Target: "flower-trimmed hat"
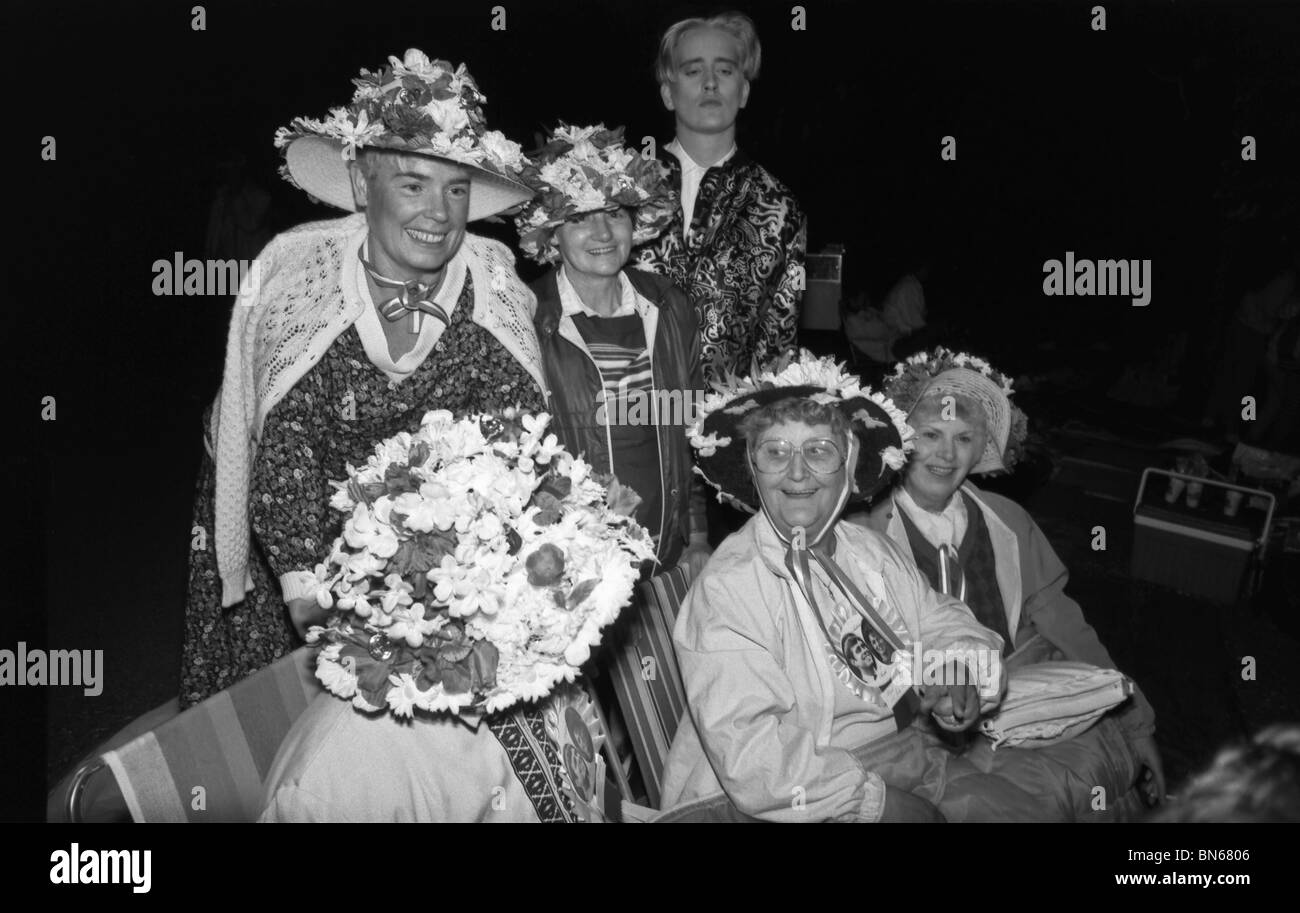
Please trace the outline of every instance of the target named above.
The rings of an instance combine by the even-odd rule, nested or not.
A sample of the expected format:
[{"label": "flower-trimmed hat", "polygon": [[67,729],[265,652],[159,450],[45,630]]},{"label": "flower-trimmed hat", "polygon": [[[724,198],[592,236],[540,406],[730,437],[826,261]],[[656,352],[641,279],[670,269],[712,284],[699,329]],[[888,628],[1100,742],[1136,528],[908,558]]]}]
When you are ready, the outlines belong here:
[{"label": "flower-trimmed hat", "polygon": [[970,472],[977,474],[1010,471],[1019,459],[1027,432],[1027,416],[1009,400],[1014,391],[1010,379],[993,368],[987,361],[965,353],[955,353],[941,346],[930,352],[919,353],[896,365],[893,374],[884,381],[885,393],[899,406],[910,414],[924,398],[945,394],[964,396],[978,404],[986,415],[988,434],[985,452]]},{"label": "flower-trimmed hat", "polygon": [[627,207],[635,211],[632,245],[641,244],[658,236],[670,224],[678,201],[669,184],[667,172],[658,161],[624,147],[622,126],[607,130],[603,124],[585,127],[560,125],[524,171],[521,179],[537,193],[533,201],[515,219],[523,253],[539,263],[552,263],[560,256],[552,230],[575,216],[616,207]]},{"label": "flower-trimmed hat", "polygon": [[360,148],[385,149],[445,159],[472,168],[469,220],[482,219],[517,206],[532,194],[517,178],[526,160],[519,146],[497,131],[487,131],[481,108],[486,99],[463,64],[455,69],[448,61],[430,60],[420,49],[408,49],[402,61],[390,55],[388,66],[377,72],[362,70],[350,105],[333,109],[324,121],[300,117],[276,132],[275,143],[286,159],[280,173],[293,184],[324,203],[349,211],[356,211],[348,168]]},{"label": "flower-trimmed hat", "polygon": [[718,392],[708,395],[687,435],[697,457],[696,471],[719,493],[717,497],[753,514],[760,502],[746,463],[746,441],[738,426],[750,411],[787,399],[806,398],[822,404],[833,404],[844,416],[860,447],[848,501],[868,499],[891,483],[895,472],[905,467],[913,433],[904,413],[882,394],[872,390],[830,358],[817,358],[804,349],[795,357],[793,352],[742,379],[730,377],[713,385]]}]

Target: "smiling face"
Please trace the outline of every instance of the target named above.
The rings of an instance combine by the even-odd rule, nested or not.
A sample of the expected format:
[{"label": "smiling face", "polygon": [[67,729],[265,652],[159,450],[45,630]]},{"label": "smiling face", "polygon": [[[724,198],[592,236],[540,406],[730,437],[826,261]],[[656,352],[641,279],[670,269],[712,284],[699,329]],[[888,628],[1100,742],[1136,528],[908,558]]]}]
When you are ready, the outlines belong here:
[{"label": "smiling face", "polygon": [[779,422],[759,432],[750,446],[752,451],[768,441],[787,441],[795,448],[785,469],[777,472],[759,472],[753,465],[752,454],[750,460],[753,478],[769,516],[782,534],[788,537],[794,526],[802,526],[808,531],[810,539],[832,520],[846,485],[847,464],[828,474],[816,474],[809,469],[800,450],[804,442],[812,440],[832,440],[843,454],[846,444],[842,435],[835,433],[829,424],[808,424],[801,422]]},{"label": "smiling face", "polygon": [[591,276],[610,277],[618,274],[630,256],[633,233],[633,220],[630,212],[625,207],[588,213],[566,222],[556,228],[556,242],[567,270]]},{"label": "smiling face", "polygon": [[865,642],[861,639],[851,635],[845,639],[845,646],[848,660],[860,669],[869,673],[874,673],[875,660]]},{"label": "smiling face", "polygon": [[680,131],[683,127],[696,133],[713,134],[733,129],[739,112],[748,102],[749,83],[742,73],[740,65],[741,50],[737,39],[726,31],[716,28],[701,27],[692,29],[681,36],[673,56],[672,78],[661,85],[661,97],[666,108],[675,113]]},{"label": "smiling face", "polygon": [[369,233],[369,254],[379,272],[395,280],[432,282],[455,254],[464,238],[470,201],[470,169],[454,163],[415,155],[372,154],[365,163],[354,164],[351,170],[354,195],[359,208],[365,208]]},{"label": "smiling face", "polygon": [[941,511],[964,482],[983,454],[987,443],[987,431],[977,406],[963,404],[962,398],[955,398],[952,408],[946,408],[941,399],[937,397],[922,401],[909,417],[909,423],[915,430],[915,449],[909,460],[903,486],[922,509]]}]

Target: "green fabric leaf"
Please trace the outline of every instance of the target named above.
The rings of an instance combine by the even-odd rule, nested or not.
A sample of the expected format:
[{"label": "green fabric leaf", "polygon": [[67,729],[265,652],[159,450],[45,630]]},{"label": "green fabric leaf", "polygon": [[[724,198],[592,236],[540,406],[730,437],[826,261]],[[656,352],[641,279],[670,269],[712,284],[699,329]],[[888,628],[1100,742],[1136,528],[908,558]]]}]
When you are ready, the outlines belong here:
[{"label": "green fabric leaf", "polygon": [[589,579],[583,581],[576,585],[568,597],[567,606],[570,610],[574,609],[580,605],[591,593],[599,582],[597,579]]},{"label": "green fabric leaf", "polygon": [[419,674],[416,678],[417,686],[421,691],[428,691],[443,681],[442,673],[436,662],[422,662],[421,670]]},{"label": "green fabric leaf", "polygon": [[446,665],[441,667],[442,671],[442,683],[445,690],[452,694],[460,694],[470,692],[473,684],[470,672],[467,667]]},{"label": "green fabric leaf", "polygon": [[400,543],[397,551],[389,562],[390,569],[404,578],[416,573],[423,575],[432,568],[439,566],[443,556],[454,553],[456,542],[453,534],[436,531],[431,533],[420,533]]},{"label": "green fabric leaf", "polygon": [[473,688],[476,693],[484,692],[496,686],[496,672],[499,661],[499,651],[493,644],[486,640],[479,640],[474,642],[469,659]]},{"label": "green fabric leaf", "polygon": [[420,483],[418,479],[412,476],[409,466],[404,464],[390,464],[385,471],[384,483],[388,494],[393,495],[418,492]]},{"label": "green fabric leaf", "polygon": [[458,664],[470,654],[472,646],[468,641],[438,646],[437,653],[440,664],[445,665],[453,665]]},{"label": "green fabric leaf", "polygon": [[549,475],[539,487],[537,491],[561,500],[569,495],[572,489],[572,480],[566,476]]}]

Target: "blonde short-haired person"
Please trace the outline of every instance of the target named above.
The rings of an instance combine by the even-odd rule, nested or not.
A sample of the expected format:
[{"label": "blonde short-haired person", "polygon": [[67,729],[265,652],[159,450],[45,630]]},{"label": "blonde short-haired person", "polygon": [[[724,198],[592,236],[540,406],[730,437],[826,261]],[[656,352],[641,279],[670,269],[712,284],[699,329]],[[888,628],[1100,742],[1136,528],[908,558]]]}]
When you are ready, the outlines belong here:
[{"label": "blonde short-haired person", "polygon": [[675,220],[657,239],[637,251],[637,265],[667,276],[691,298],[699,314],[706,381],[749,372],[752,363],[769,361],[794,347],[805,281],[806,218],[791,190],[736,146],[736,125],[761,65],[761,46],[751,19],[734,11],[706,19],[692,18],[675,23],[663,35],[655,68],[662,100],[675,119],[675,138],[663,148],[671,186],[681,197]]}]

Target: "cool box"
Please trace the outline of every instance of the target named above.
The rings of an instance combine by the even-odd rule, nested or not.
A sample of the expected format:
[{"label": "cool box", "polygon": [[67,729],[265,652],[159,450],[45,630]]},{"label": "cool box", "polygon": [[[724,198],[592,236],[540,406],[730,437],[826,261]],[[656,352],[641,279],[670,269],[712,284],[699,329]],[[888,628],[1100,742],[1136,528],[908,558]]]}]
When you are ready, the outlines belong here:
[{"label": "cool box", "polygon": [[[1134,507],[1135,530],[1131,574],[1137,578],[1224,604],[1232,604],[1252,589],[1255,576],[1243,594],[1243,582],[1262,554],[1276,501],[1270,492],[1148,467],[1143,474]],[[1188,504],[1189,493],[1196,493],[1195,505]],[[1234,516],[1226,514],[1236,501]]]}]

